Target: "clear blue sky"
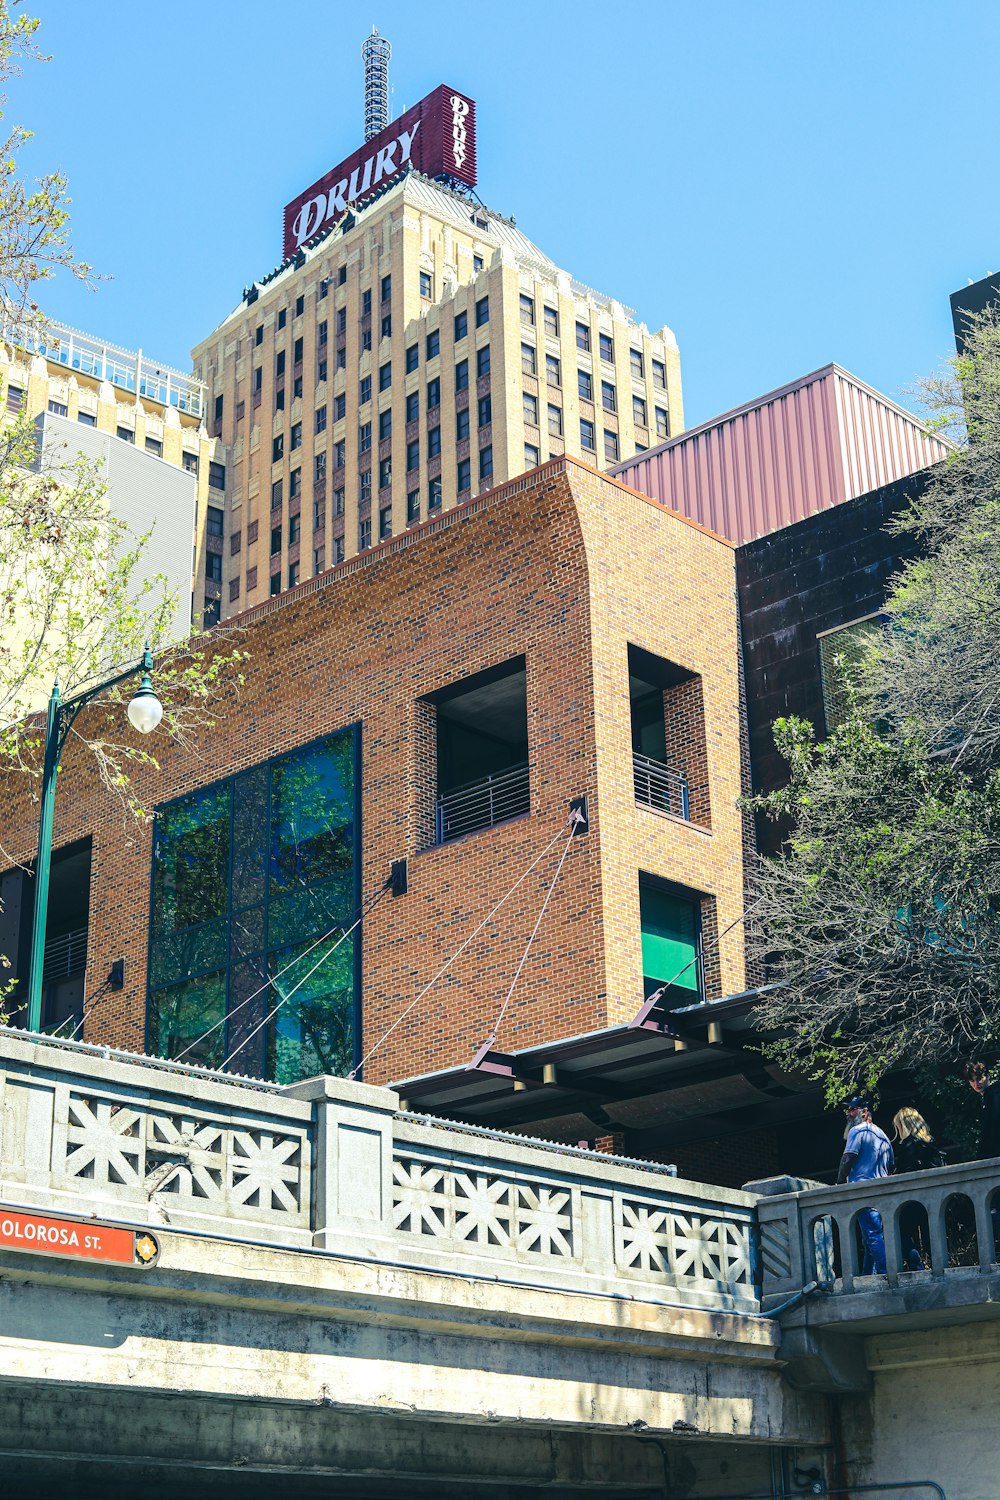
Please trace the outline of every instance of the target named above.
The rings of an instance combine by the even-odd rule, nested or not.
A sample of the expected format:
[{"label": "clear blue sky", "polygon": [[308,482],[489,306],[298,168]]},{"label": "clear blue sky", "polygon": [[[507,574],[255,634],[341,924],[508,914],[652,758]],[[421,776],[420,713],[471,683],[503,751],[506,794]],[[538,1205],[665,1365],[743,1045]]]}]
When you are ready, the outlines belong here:
[{"label": "clear blue sky", "polygon": [[680,341],[688,426],[834,359],[897,399],[952,351],[948,293],[1000,266],[998,166],[1000,7],[995,0],[842,0],[831,6],[763,0],[597,4],[594,0],[504,0],[503,4],[322,0],[185,0],[123,6],[115,0],[28,0],[52,62],[31,66],[9,89],[8,118],[36,131],[24,161],[33,172],[58,167],[70,177],[77,251],[110,278],[92,295],[67,280],[47,290],[52,316],[187,369],[190,348],[232,309],[246,285],[280,260],[282,205],[362,142],[361,42],[374,21],[391,41],[394,113],[445,81],[477,98],[480,193],[577,278],[630,304],[651,327],[670,324]]}]

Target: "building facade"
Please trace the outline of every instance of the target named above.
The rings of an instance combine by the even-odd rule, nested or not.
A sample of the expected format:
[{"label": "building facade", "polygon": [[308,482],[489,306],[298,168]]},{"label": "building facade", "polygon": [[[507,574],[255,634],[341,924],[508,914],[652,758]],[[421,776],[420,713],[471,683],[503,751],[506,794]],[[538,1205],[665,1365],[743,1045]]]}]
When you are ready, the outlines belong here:
[{"label": "building facade", "polygon": [[992,273],[951,294],[950,301],[954,334],[959,355],[965,354],[968,322],[970,316],[974,318],[990,310],[996,311],[1000,306],[1000,273]]},{"label": "building facade", "polygon": [[[81,457],[94,465],[104,486],[103,502],[112,515],[127,526],[130,538],[145,538],[130,580],[136,595],[146,586],[165,592],[175,600],[173,615],[166,628],[168,641],[186,640],[192,625],[192,542],[198,522],[198,472],[172,463],[110,433],[47,410],[36,419],[40,471],[72,486],[76,461]],[[46,699],[52,684],[43,684]]]},{"label": "building facade", "polygon": [[[55,814],[59,857],[84,857],[75,882],[86,885],[84,1037],[287,1081],[319,1072],[346,1073],[375,1048],[363,1071],[370,1082],[469,1061],[489,1036],[508,1049],[631,1020],[654,989],[681,1005],[743,989],[743,837],[735,565],[732,545],[564,456],[357,557],[241,617],[246,682],[200,746],[157,745],[158,766],[139,770],[141,795],[158,809],[153,829],[123,838],[120,812],[73,743],[66,748]],[[25,973],[31,884],[15,866],[7,873],[0,949]],[[7,848],[29,866],[34,846],[34,807],[12,786]],[[406,894],[381,894],[392,865],[407,860]],[[569,809],[586,797],[589,826],[574,836]],[[121,987],[103,988],[119,959],[124,961]],[[379,900],[356,927],[359,906]]]},{"label": "building facade", "polygon": [[[892,533],[890,524],[926,486],[949,445],[925,436],[916,421],[832,365],[689,432],[623,468],[621,476],[677,510],[737,537],[762,531],[735,549],[746,738],[744,775],[747,788],[766,793],[783,785],[788,773],[772,738],[775,719],[793,715],[810,720],[821,738],[840,720],[846,706],[838,660],[856,653],[870,631],[883,628],[885,599],[893,576],[914,550],[912,537]],[[598,1118],[615,1150],[627,1155],[671,1160],[684,1175],[733,1186],[772,1172],[825,1181],[839,1161],[839,1131],[815,1082],[783,1074],[761,1058],[754,1020],[758,993],[752,988],[708,1004],[685,1005],[677,993],[624,1029],[615,1025],[486,1054],[478,1066],[399,1073],[394,1083],[411,1107],[447,1119],[572,1141]],[[748,811],[747,847],[767,856],[778,853],[787,828]],[[915,1097],[912,1077],[897,1075],[885,1079],[881,1091],[885,1117]],[[923,457],[929,466],[849,498],[862,480],[909,467]],[[759,984],[767,976],[753,964],[746,983]]]},{"label": "building facade", "polygon": [[[926,485],[929,472],[925,470],[747,543],[736,551],[746,693],[747,725],[754,792],[767,793],[786,784],[786,766],[775,748],[772,725],[780,717],[799,717],[812,723],[821,738],[844,718],[846,703],[837,661],[859,653],[870,630],[883,628],[885,602],[892,578],[917,549],[913,536],[887,530],[892,520],[905,511]],[[759,818],[756,846],[764,854],[777,853],[782,837],[781,825]]]},{"label": "building facade", "polygon": [[[51,324],[31,340],[31,350],[0,341],[0,378],[4,413],[9,417],[24,413],[34,420],[47,416],[106,434],[113,440],[194,477],[195,511],[192,533],[187,512],[187,489],[149,479],[156,515],[147,515],[140,502],[141,516],[122,515],[125,520],[155,520],[162,531],[169,531],[175,561],[183,553],[187,564],[172,563],[170,572],[186,572],[184,617],[190,622],[212,624],[219,618],[225,475],[217,441],[209,437],[205,424],[205,389],[198,379],[151,360],[140,351],[129,351],[63,325]],[[184,497],[177,502],[184,515],[162,509],[167,491]],[[93,450],[94,442],[81,434],[81,450]],[[104,450],[110,467],[114,444]],[[133,467],[124,456],[119,464]]]},{"label": "building facade", "polygon": [[222,616],[234,614],[552,458],[575,455],[601,469],[679,430],[683,424],[678,348],[669,328],[652,333],[618,302],[586,288],[554,264],[516,225],[448,185],[410,170],[360,203],[247,291],[239,307],[193,352],[197,374],[206,385],[211,434],[223,443],[227,475]]}]

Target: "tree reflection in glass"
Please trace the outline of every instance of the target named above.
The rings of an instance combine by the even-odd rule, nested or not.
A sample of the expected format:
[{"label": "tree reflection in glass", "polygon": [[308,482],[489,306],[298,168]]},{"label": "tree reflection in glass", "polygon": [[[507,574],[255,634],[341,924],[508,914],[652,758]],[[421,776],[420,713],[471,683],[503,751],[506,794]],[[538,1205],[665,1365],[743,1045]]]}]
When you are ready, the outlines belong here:
[{"label": "tree reflection in glass", "polygon": [[353,861],[353,745],[351,737],[342,735],[286,756],[271,765],[271,834],[270,895],[296,889],[350,869]]},{"label": "tree reflection in glass", "polygon": [[210,1028],[214,1027],[210,1034],[186,1052],[186,1061],[218,1069],[224,1058],[224,1027],[216,1025],[226,1012],[226,978],[224,973],[214,973],[155,991],[150,998],[150,1045],[155,1054],[164,1057],[174,1057],[184,1051]]},{"label": "tree reflection in glass", "polygon": [[335,939],[308,952],[308,944],[270,954],[272,975],[291,964],[272,985],[273,1006],[279,1006],[268,1028],[267,1075],[281,1084],[324,1073],[343,1076],[353,1064],[354,940],[351,936],[331,953],[325,951]]},{"label": "tree reflection in glass", "polygon": [[[229,1056],[231,1069],[288,1081],[319,1072],[345,1073],[353,1064],[354,968],[351,938],[329,959],[323,956],[350,921],[356,902],[354,731],[343,731],[172,803],[158,812],[154,854],[148,1045],[161,1055],[185,1057],[217,1068]],[[205,1041],[187,1053],[196,1036],[225,1018]],[[285,995],[292,996],[265,1027],[264,1019]],[[318,962],[320,966],[298,992],[293,988]],[[306,956],[303,950],[329,932]],[[276,977],[290,960],[288,975]]]},{"label": "tree reflection in glass", "polygon": [[153,883],[154,932],[158,935],[191,927],[227,913],[228,891],[231,792],[228,784],[202,790],[158,812]]}]

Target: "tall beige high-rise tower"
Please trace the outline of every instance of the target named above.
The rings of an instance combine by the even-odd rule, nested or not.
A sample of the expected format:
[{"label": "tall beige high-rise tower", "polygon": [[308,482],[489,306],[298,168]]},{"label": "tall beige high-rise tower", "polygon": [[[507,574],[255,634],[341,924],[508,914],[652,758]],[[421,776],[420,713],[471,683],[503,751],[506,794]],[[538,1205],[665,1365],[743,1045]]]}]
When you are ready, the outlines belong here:
[{"label": "tall beige high-rise tower", "polygon": [[652,333],[622,304],[581,284],[555,264],[508,219],[483,206],[468,188],[475,180],[475,103],[443,86],[387,127],[286,209],[284,263],[247,289],[240,304],[194,352],[196,374],[207,385],[210,432],[224,444],[226,484],[222,617],[237,612],[553,457],[567,452],[604,469],[679,431],[683,425],[678,348],[669,328]]}]

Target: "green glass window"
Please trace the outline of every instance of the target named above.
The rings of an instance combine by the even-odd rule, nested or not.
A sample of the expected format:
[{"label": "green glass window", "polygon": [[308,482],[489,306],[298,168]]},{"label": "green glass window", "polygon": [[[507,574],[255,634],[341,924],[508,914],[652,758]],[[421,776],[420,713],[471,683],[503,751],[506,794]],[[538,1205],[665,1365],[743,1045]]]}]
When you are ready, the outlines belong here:
[{"label": "green glass window", "polygon": [[[342,731],[159,809],[154,836],[147,1047],[159,1056],[179,1055],[217,1068],[228,1057],[232,1070],[287,1082],[322,1071],[345,1073],[354,1063],[356,1041],[356,956],[353,936],[327,957],[337,932],[314,947],[317,938],[349,923],[359,900],[354,731]],[[188,1053],[188,1046],[211,1026],[213,1033]],[[310,949],[300,966],[295,953]]]},{"label": "green glass window", "polygon": [[230,813],[230,795],[227,787],[205,789],[164,810],[158,826],[161,856],[154,864],[154,931],[161,933],[175,932],[224,914],[227,906],[227,874],[225,849]]},{"label": "green glass window", "polygon": [[642,881],[640,885],[640,907],[644,992],[647,997],[661,985],[670,984],[678,1004],[695,1002],[701,994],[700,935],[699,907],[697,902]]},{"label": "green glass window", "polygon": [[845,625],[819,635],[818,642],[824,715],[827,734],[831,733],[847,718],[850,711],[850,698],[847,683],[855,676],[870,646],[885,629],[885,616],[875,615]]},{"label": "green glass window", "polygon": [[342,1076],[353,1066],[354,961],[353,936],[327,957],[323,947],[311,950],[308,944],[279,950],[270,956],[276,999],[288,997],[269,1032],[267,1076],[282,1084],[323,1073]]},{"label": "green glass window", "polygon": [[225,1016],[226,998],[226,976],[224,972],[217,972],[154,991],[150,997],[149,1022],[152,1033],[158,1039],[157,1050],[161,1056],[174,1056],[185,1050],[188,1062],[219,1068],[225,1055],[224,1027],[220,1024]]}]

